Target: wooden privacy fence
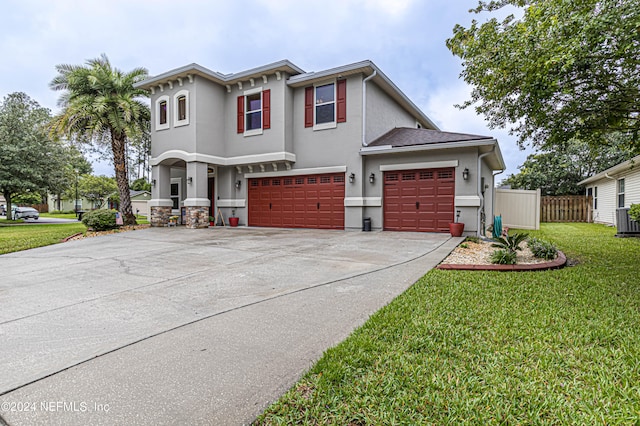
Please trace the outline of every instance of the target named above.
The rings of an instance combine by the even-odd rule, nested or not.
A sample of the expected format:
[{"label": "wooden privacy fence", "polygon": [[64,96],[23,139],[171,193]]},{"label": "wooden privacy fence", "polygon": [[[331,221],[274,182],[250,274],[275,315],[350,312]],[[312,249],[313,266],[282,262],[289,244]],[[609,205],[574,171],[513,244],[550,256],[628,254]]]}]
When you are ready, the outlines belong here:
[{"label": "wooden privacy fence", "polygon": [[545,196],[541,197],[541,222],[592,222],[592,197],[588,196],[576,195],[574,196]]}]

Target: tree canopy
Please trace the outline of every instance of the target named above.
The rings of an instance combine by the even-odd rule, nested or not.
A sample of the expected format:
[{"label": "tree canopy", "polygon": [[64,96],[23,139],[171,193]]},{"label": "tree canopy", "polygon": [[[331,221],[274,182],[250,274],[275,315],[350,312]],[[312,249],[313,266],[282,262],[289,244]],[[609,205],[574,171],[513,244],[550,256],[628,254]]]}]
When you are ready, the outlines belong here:
[{"label": "tree canopy", "polygon": [[543,151],[529,155],[525,161],[519,168],[519,172],[502,181],[501,185],[509,185],[514,189],[527,189],[531,190],[540,189],[542,195],[575,195],[584,194],[584,189],[577,183],[586,178],[611,167],[634,156],[636,152],[627,150],[623,147],[628,145],[628,138],[617,134],[609,137],[608,146],[597,150],[592,149],[588,144],[575,140],[569,141],[563,150]]},{"label": "tree canopy", "polygon": [[82,141],[87,141],[110,144],[124,224],[136,224],[135,217],[132,211],[130,197],[126,154],[128,141],[142,139],[142,135],[149,131],[150,114],[149,107],[140,99],[147,96],[146,91],[133,88],[134,84],[145,79],[148,74],[146,69],[138,68],[126,73],[113,67],[104,53],[101,57],[87,61],[85,66],[69,65],[57,65],[58,74],[49,85],[54,90],[64,91],[57,102],[64,110],[53,119],[52,133]]},{"label": "tree canopy", "polygon": [[569,140],[578,139],[597,147],[607,143],[607,135],[614,132],[630,134],[629,143],[637,145],[640,120],[640,0],[586,0],[577,2],[562,0],[527,1],[523,0],[480,2],[475,12],[492,12],[509,5],[523,8],[523,16],[518,19],[512,15],[501,21],[495,17],[480,25],[475,19],[468,29],[457,24],[453,31],[453,37],[447,40],[447,47],[463,61],[462,78],[473,87],[470,99],[460,107],[475,106],[476,111],[486,116],[491,127],[510,127],[511,132],[518,135],[521,148],[529,142],[538,147],[564,146]]},{"label": "tree canopy", "polygon": [[79,179],[78,186],[79,195],[91,201],[93,208],[102,208],[111,195],[117,192],[117,185],[114,178],[105,176],[84,175]]},{"label": "tree canopy", "polygon": [[48,127],[50,119],[50,114],[48,109],[42,107],[24,93],[18,92],[7,95],[0,106],[0,190],[3,194],[7,203],[7,219],[10,219],[12,198],[18,194],[41,193],[47,191],[51,185],[51,178],[59,172],[63,165],[65,147],[59,142],[51,140],[48,135]]}]

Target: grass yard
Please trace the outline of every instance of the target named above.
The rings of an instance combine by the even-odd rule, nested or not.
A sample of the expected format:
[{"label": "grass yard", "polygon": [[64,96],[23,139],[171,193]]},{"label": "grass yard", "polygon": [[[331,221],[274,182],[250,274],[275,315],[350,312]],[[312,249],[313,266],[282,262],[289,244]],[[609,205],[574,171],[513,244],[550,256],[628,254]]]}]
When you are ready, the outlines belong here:
[{"label": "grass yard", "polygon": [[542,230],[529,234],[554,242],[571,259],[579,262],[576,266],[546,272],[485,272],[432,270],[407,291],[374,315],[345,341],[328,351],[297,384],[257,420],[256,424],[399,424],[639,424],[640,413],[640,238],[617,239],[614,229],[592,224],[543,224]]},{"label": "grass yard", "polygon": [[59,243],[61,239],[80,232],[86,232],[86,228],[81,222],[64,224],[23,225],[7,226],[0,224],[0,254],[9,253],[49,245]]}]

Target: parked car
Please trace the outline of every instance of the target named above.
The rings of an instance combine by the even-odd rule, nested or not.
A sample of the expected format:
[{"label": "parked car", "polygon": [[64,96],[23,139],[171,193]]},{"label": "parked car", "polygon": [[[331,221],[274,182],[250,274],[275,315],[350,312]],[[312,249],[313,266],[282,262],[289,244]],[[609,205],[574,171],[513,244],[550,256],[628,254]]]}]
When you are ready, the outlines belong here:
[{"label": "parked car", "polygon": [[39,213],[36,209],[29,207],[25,207],[14,206],[12,209],[13,215],[13,219],[35,219],[35,220],[39,219]]},{"label": "parked car", "polygon": [[6,214],[6,207],[3,203],[1,206],[0,204],[0,216],[5,216]]}]

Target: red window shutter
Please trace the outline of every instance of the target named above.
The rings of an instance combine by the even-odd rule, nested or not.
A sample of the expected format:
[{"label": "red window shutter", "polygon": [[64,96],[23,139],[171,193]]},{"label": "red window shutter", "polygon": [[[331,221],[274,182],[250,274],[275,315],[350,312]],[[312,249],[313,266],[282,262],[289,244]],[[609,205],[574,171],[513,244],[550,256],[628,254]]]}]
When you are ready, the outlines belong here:
[{"label": "red window shutter", "polygon": [[270,129],[270,89],[268,89],[263,91],[262,96],[262,100],[263,106],[262,104],[263,114],[263,129]]},{"label": "red window shutter", "polygon": [[346,122],[346,80],[337,80],[337,122]]},{"label": "red window shutter", "polygon": [[314,87],[312,86],[305,89],[305,127],[313,127],[314,105],[313,107],[314,93]]},{"label": "red window shutter", "polygon": [[237,99],[237,133],[244,133],[244,96],[238,96]]}]

